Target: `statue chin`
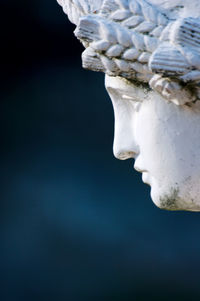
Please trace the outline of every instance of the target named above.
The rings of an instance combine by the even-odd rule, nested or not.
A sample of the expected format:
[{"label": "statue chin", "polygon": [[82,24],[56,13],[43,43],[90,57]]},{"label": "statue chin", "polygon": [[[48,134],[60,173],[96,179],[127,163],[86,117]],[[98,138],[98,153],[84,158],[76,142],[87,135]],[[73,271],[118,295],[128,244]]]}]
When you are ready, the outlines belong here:
[{"label": "statue chin", "polygon": [[181,197],[181,192],[179,187],[175,186],[174,186],[165,191],[160,191],[160,189],[152,187],[151,190],[151,197],[153,202],[158,208],[166,210],[175,211],[194,211],[199,212],[200,210],[200,204],[199,206],[200,201],[197,195],[195,199],[191,198],[187,198],[187,196],[183,195]]}]

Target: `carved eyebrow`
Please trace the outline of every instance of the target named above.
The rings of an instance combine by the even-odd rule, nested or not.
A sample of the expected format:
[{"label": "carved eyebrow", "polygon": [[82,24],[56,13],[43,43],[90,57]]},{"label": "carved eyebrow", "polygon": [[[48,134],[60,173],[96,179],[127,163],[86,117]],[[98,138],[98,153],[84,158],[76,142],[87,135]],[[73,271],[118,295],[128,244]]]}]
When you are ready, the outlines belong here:
[{"label": "carved eyebrow", "polygon": [[126,100],[138,102],[142,102],[143,100],[147,98],[147,89],[144,89],[146,88],[140,86],[140,89],[139,87],[131,86],[127,89],[127,86],[116,87],[116,85],[112,86],[112,83],[109,87],[108,85],[107,88],[108,93],[110,93],[114,95],[118,95],[119,99],[121,97],[122,100]]},{"label": "carved eyebrow", "polygon": [[133,90],[129,89],[128,91],[126,87],[124,87],[124,90],[122,86],[122,88],[117,89],[117,93],[121,95],[122,99],[127,100],[138,102],[142,102],[146,97],[146,95],[144,91],[143,90],[140,96],[136,92],[138,91],[134,89],[136,87],[133,87]]},{"label": "carved eyebrow", "polygon": [[136,95],[129,96],[128,94],[127,96],[127,92],[126,94],[122,94],[122,98],[126,100],[128,100],[137,102],[141,102],[144,101],[140,98],[134,96]]}]

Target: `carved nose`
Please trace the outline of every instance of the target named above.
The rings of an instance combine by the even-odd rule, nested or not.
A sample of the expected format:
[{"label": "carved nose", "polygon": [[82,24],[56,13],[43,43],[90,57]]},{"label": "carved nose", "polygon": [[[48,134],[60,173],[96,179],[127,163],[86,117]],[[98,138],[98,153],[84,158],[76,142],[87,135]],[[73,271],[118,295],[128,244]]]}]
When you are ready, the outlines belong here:
[{"label": "carved nose", "polygon": [[113,151],[114,155],[117,159],[124,160],[131,158],[135,158],[138,154],[139,153],[139,149],[136,143],[134,135],[134,128],[132,116],[131,114],[127,113],[126,115],[122,116],[117,116],[117,114],[115,114],[115,125]]},{"label": "carved nose", "polygon": [[114,155],[117,159],[124,160],[132,158],[135,158],[138,154],[139,153],[138,148],[134,140],[133,133],[129,131],[130,132],[126,132],[126,135],[121,135],[123,134],[119,131],[116,131],[115,129],[115,135],[114,140],[113,151]]}]

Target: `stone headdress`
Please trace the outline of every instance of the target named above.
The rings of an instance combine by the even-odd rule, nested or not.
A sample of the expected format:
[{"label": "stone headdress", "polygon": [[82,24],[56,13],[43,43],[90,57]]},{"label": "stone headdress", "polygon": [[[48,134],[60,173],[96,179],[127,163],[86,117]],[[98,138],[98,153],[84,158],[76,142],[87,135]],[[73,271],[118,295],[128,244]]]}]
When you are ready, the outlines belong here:
[{"label": "stone headdress", "polygon": [[111,76],[120,76],[130,80],[149,83],[150,86],[168,100],[172,101],[178,105],[182,105],[188,102],[193,102],[200,98],[200,18],[188,17],[182,17],[179,12],[184,6],[177,5],[170,9],[161,8],[157,5],[145,0],[57,0],[67,14],[71,22],[77,25],[75,32],[76,37],[81,41],[86,49],[82,55],[83,67],[89,69],[96,71],[101,71]]}]

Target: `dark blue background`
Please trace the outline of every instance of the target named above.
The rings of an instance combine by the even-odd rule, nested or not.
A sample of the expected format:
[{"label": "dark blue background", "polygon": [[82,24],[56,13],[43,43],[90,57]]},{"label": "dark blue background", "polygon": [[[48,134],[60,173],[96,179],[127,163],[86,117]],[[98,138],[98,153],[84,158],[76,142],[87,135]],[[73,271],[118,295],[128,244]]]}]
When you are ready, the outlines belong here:
[{"label": "dark blue background", "polygon": [[118,161],[112,156],[113,118],[112,106],[104,88],[104,75],[82,70],[80,57],[82,47],[72,34],[74,26],[70,24],[55,0],[11,1],[1,0],[1,94],[0,110],[1,133],[0,164],[1,168],[0,215],[1,228],[0,233],[0,260],[1,274],[0,301],[64,300],[69,301],[93,301],[200,300],[200,217],[199,213],[161,211],[154,206],[149,195],[149,188],[141,182],[141,175],[133,171],[133,161]]}]

